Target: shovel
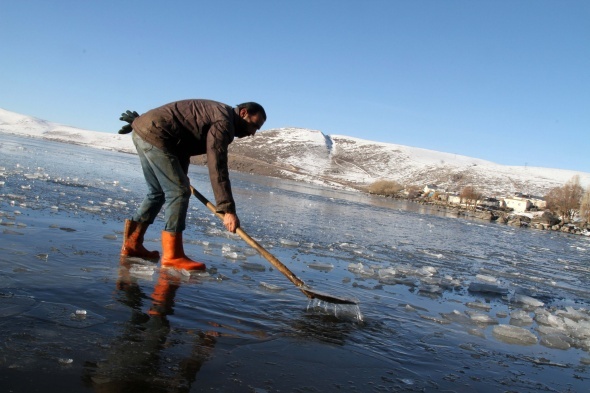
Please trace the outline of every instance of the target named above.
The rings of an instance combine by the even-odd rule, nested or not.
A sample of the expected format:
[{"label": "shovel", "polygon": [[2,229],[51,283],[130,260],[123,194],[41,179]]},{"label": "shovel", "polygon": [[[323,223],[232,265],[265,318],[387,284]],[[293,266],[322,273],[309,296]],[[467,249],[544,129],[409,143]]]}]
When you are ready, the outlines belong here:
[{"label": "shovel", "polygon": [[[282,273],[300,290],[309,298],[336,304],[345,304],[356,305],[358,302],[352,299],[338,297],[334,296],[314,290],[309,287],[272,254],[265,249],[257,242],[248,235],[242,228],[238,227],[236,233],[249,245],[256,250],[275,267]],[[198,199],[219,218],[223,220],[225,214],[217,212],[215,206],[212,204],[192,186],[191,187],[192,194]]]}]

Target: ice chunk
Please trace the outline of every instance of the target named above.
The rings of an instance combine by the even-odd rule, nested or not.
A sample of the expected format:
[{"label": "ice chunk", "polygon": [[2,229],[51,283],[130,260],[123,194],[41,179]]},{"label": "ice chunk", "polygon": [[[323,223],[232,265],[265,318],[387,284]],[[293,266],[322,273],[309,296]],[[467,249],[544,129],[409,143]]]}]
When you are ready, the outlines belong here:
[{"label": "ice chunk", "polygon": [[420,318],[443,325],[449,324],[450,323],[448,320],[444,319],[442,319],[432,316],[420,314]]},{"label": "ice chunk", "polygon": [[353,273],[361,275],[370,277],[375,275],[375,273],[374,269],[367,267],[366,267],[360,262],[356,264],[354,263],[350,263],[348,267],[348,270]]},{"label": "ice chunk", "polygon": [[461,284],[460,280],[452,278],[451,276],[444,276],[440,281],[440,285],[444,288],[457,288],[461,286]]},{"label": "ice chunk", "polygon": [[480,324],[487,324],[489,325],[494,324],[498,324],[498,321],[490,316],[486,314],[467,310],[466,313],[470,318],[473,322]]},{"label": "ice chunk", "polygon": [[92,213],[100,213],[101,211],[101,207],[99,206],[81,206],[80,209],[81,210]]},{"label": "ice chunk", "polygon": [[292,247],[297,247],[299,246],[299,242],[286,239],[280,239],[279,241],[283,246]]},{"label": "ice chunk", "polygon": [[225,244],[221,246],[222,253],[228,252],[232,252],[233,250],[231,246],[226,244]]},{"label": "ice chunk", "polygon": [[567,331],[569,336],[581,340],[590,339],[590,322],[584,320],[577,322],[572,320],[568,318],[564,318],[563,320],[566,326]]},{"label": "ice chunk", "polygon": [[247,259],[246,256],[245,256],[234,251],[230,252],[223,252],[223,256],[226,258],[236,260],[243,260]]},{"label": "ice chunk", "polygon": [[379,278],[381,279],[386,278],[390,278],[395,277],[396,273],[396,271],[394,268],[388,267],[390,268],[379,269],[378,274]]},{"label": "ice chunk", "polygon": [[443,292],[444,291],[440,286],[436,285],[431,285],[425,284],[427,285],[421,285],[419,289],[420,292],[435,294],[439,294]]},{"label": "ice chunk", "polygon": [[558,334],[552,334],[550,335],[545,335],[541,336],[540,344],[547,347],[552,348],[564,350],[568,350],[571,346],[569,338],[564,335]]},{"label": "ice chunk", "polygon": [[509,291],[505,288],[492,284],[472,282],[469,286],[468,291],[473,292],[490,293],[500,295],[507,295]]},{"label": "ice chunk", "polygon": [[476,278],[478,281],[487,283],[496,284],[497,282],[497,278],[487,275],[478,274],[477,273]]},{"label": "ice chunk", "polygon": [[562,319],[552,314],[547,311],[540,311],[536,313],[535,318],[536,322],[540,325],[548,326],[565,330],[566,326]]},{"label": "ice chunk", "polygon": [[448,313],[441,313],[441,317],[442,315],[446,320],[465,325],[473,324],[470,318],[464,314],[457,310],[453,310],[452,312]]},{"label": "ice chunk", "polygon": [[478,301],[476,302],[470,302],[466,303],[466,306],[470,308],[478,309],[482,310],[489,311],[491,310],[491,306],[487,304]]},{"label": "ice chunk", "polygon": [[493,335],[499,340],[506,343],[524,345],[529,345],[536,344],[538,341],[537,337],[531,332],[524,328],[516,326],[502,324],[493,327]]},{"label": "ice chunk", "polygon": [[543,307],[544,303],[532,297],[522,294],[518,294],[518,293],[514,295],[514,300],[515,302],[524,304],[529,306],[536,307]]},{"label": "ice chunk", "polygon": [[510,313],[511,320],[511,324],[515,319],[516,324],[522,325],[520,324],[530,324],[533,322],[533,318],[529,315],[529,313],[523,310],[516,310]]},{"label": "ice chunk", "polygon": [[434,267],[430,266],[426,266],[416,270],[416,274],[420,276],[428,277],[432,276],[437,273],[437,269]]},{"label": "ice chunk", "polygon": [[279,292],[284,290],[284,288],[276,285],[264,282],[260,282],[260,286],[265,289],[272,292]]},{"label": "ice chunk", "polygon": [[584,319],[590,319],[589,316],[583,314],[579,311],[570,306],[567,306],[565,310],[560,310],[555,313],[560,316],[577,322]]},{"label": "ice chunk", "polygon": [[316,262],[308,264],[308,267],[315,270],[324,271],[331,271],[334,267],[334,265],[329,263],[323,263]]},{"label": "ice chunk", "polygon": [[245,262],[240,265],[243,269],[251,271],[257,271],[262,272],[266,271],[266,267],[264,265],[257,263],[247,262]]},{"label": "ice chunk", "polygon": [[156,267],[155,265],[151,265],[133,264],[129,269],[129,273],[134,276],[146,276],[150,277],[154,274]]}]

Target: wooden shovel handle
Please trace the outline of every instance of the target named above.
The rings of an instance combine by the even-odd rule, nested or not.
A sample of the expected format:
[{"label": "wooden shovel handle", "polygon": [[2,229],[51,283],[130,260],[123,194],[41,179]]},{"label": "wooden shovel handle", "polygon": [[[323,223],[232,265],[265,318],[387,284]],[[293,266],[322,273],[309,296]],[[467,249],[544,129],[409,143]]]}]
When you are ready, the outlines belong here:
[{"label": "wooden shovel handle", "polygon": [[[242,228],[238,227],[235,232],[247,243],[256,250],[275,267],[283,274],[294,284],[298,287],[306,287],[305,283],[293,273],[280,261],[246,233]],[[215,206],[210,202],[191,185],[191,193],[198,199],[218,217],[223,221],[224,217],[224,213],[217,212]]]}]

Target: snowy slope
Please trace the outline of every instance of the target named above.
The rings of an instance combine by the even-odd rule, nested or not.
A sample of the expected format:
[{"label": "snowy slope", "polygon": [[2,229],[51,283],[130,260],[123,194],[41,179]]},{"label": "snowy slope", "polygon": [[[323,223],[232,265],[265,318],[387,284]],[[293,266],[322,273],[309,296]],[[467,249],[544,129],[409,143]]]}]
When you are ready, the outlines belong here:
[{"label": "snowy slope", "polygon": [[265,159],[269,164],[285,166],[285,177],[328,184],[346,184],[359,187],[381,179],[396,181],[401,184],[423,186],[427,184],[433,184],[451,191],[458,191],[467,185],[473,185],[485,192],[490,196],[504,196],[518,192],[543,196],[552,187],[561,186],[575,175],[579,175],[582,186],[586,187],[590,186],[590,173],[547,168],[512,166],[507,166],[476,158],[412,147],[394,144],[376,142],[338,135],[328,136],[318,131],[296,128],[283,128],[259,133],[256,137],[237,141],[232,149],[240,154],[254,154]]},{"label": "snowy slope", "polygon": [[0,133],[5,133],[32,137],[93,147],[101,149],[135,153],[135,149],[129,135],[123,135],[92,131],[82,129],[46,121],[41,119],[12,112],[0,108]]},{"label": "snowy slope", "polygon": [[[590,173],[548,168],[513,166],[507,166],[471,157],[394,144],[376,142],[339,135],[328,136],[316,130],[296,128],[280,128],[257,133],[254,138],[236,139],[230,150],[232,156],[254,159],[261,165],[278,168],[282,177],[332,186],[351,188],[359,188],[381,179],[396,181],[403,185],[416,185],[422,187],[427,184],[433,184],[451,191],[460,191],[465,185],[473,185],[490,196],[503,196],[518,192],[543,196],[552,187],[561,186],[575,175],[579,175],[581,184],[584,188],[590,187]],[[82,145],[103,149],[135,153],[130,135],[124,135],[96,132],[58,124],[0,109],[0,132]]]}]

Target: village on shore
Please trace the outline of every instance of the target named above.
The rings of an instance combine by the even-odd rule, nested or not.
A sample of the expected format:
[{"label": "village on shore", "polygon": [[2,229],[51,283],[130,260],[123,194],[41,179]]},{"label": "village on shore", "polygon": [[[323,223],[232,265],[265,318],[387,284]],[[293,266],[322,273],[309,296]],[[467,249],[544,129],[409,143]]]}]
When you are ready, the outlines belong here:
[{"label": "village on shore", "polygon": [[[538,230],[555,231],[578,235],[590,236],[590,228],[587,223],[583,222],[566,223],[561,217],[547,208],[547,203],[543,197],[523,194],[519,193],[514,195],[500,198],[483,197],[477,198],[469,198],[453,193],[449,193],[435,185],[427,185],[422,189],[411,188],[402,190],[394,195],[388,195],[398,199],[402,199],[425,205],[431,205],[442,211],[455,214],[459,217],[479,219],[496,222],[515,227],[529,228]],[[379,193],[369,192],[373,194]]]}]

